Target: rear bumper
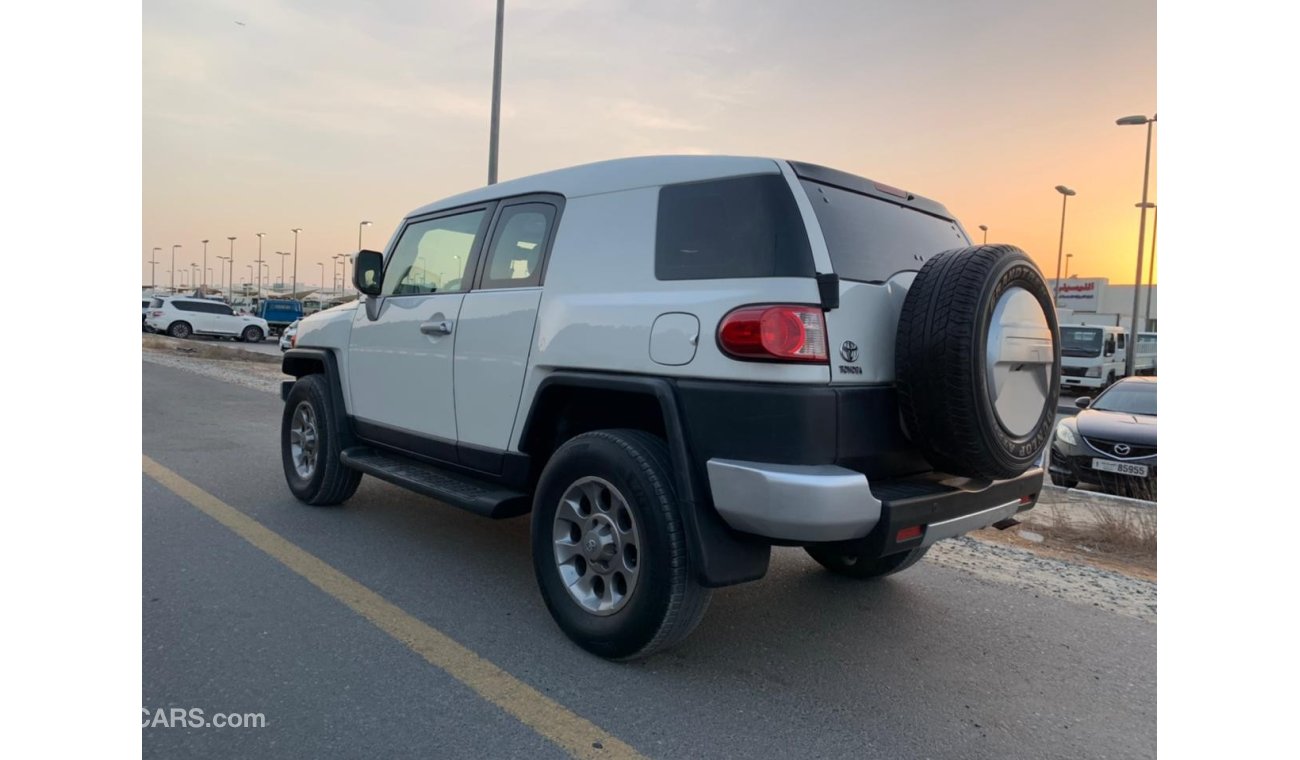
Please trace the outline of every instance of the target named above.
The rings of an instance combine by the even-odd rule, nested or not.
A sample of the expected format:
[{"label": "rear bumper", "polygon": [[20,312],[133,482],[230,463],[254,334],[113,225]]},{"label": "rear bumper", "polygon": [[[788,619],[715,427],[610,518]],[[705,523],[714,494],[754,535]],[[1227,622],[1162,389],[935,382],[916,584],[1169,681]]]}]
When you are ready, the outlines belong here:
[{"label": "rear bumper", "polygon": [[[870,483],[864,474],[835,465],[779,465],[713,458],[706,463],[711,494],[717,512],[733,529],[781,541],[811,543],[865,540],[874,545],[880,556],[925,545],[997,523],[1035,505],[1045,473],[1037,467],[1014,479],[984,483],[934,474]],[[897,541],[899,531],[918,527],[904,541]]]}]

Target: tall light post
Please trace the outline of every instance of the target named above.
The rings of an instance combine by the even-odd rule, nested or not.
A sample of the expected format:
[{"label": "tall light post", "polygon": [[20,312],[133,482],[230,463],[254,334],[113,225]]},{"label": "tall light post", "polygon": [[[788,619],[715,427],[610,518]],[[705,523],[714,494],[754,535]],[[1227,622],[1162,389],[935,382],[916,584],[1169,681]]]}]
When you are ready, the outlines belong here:
[{"label": "tall light post", "polygon": [[285,257],[292,255],[292,253],[287,251],[283,252],[277,251],[276,254],[281,257],[281,272],[280,285],[282,289],[284,284],[285,264]]},{"label": "tall light post", "polygon": [[1140,303],[1145,236],[1145,226],[1148,198],[1150,162],[1153,126],[1157,119],[1155,115],[1149,118],[1143,115],[1134,115],[1116,119],[1116,125],[1124,126],[1147,125],[1147,129],[1142,198],[1139,206],[1141,210],[1131,325],[1126,355],[1126,367],[1128,372],[1132,372],[1135,362],[1138,311]]},{"label": "tall light post", "polygon": [[191,263],[190,267],[192,274],[190,281],[190,286],[195,288],[201,275],[199,271],[199,267],[197,263]]},{"label": "tall light post", "polygon": [[362,221],[359,223],[358,240],[358,251],[363,250],[362,237],[362,233],[364,228],[372,225],[372,221]]},{"label": "tall light post", "polygon": [[1155,204],[1149,204],[1152,209],[1153,217],[1153,230],[1151,242],[1151,252],[1147,280],[1147,291],[1146,304],[1144,316],[1144,327],[1150,332],[1150,313],[1156,251],[1156,243],[1158,227],[1158,209]]},{"label": "tall light post", "polygon": [[343,254],[337,254],[332,257],[333,261],[332,274],[332,289],[337,296],[341,291],[340,282],[338,273],[339,261],[342,255]]},{"label": "tall light post", "polygon": [[490,138],[488,170],[488,185],[497,183],[501,83],[503,32],[504,0],[497,0],[492,98],[491,109]]},{"label": "tall light post", "polygon": [[987,233],[989,229],[987,225],[982,224],[977,227],[983,232],[983,240],[982,244],[987,244]]},{"label": "tall light post", "polygon": [[206,293],[207,279],[206,275],[207,271],[206,261],[207,253],[207,246],[210,241],[206,239],[201,241],[203,245],[203,266],[204,276],[202,284]]},{"label": "tall light post", "polygon": [[227,301],[231,300],[231,293],[227,290],[225,282],[226,268],[226,262],[229,261],[230,257],[222,255],[218,255],[217,258],[223,262],[219,267],[221,271],[220,286],[225,296]]},{"label": "tall light post", "polygon": [[175,259],[176,249],[183,247],[179,244],[175,244],[172,246],[171,269],[172,274],[171,277],[171,289],[174,293],[176,292],[175,281]]},{"label": "tall light post", "polygon": [[1068,280],[1069,276],[1070,260],[1073,258],[1074,254],[1065,254],[1065,267],[1064,278]]},{"label": "tall light post", "polygon": [[262,255],[262,247],[263,239],[266,233],[260,233],[256,233],[258,240],[258,257],[257,261],[259,265],[257,273],[257,281],[258,297],[260,297],[262,288],[261,269],[261,265],[263,260]]},{"label": "tall light post", "polygon": [[230,269],[230,279],[231,301],[233,304],[234,276],[234,257],[233,253],[234,249],[234,241],[237,239],[236,236],[227,236],[230,243],[229,265]]},{"label": "tall light post", "polygon": [[324,290],[324,266],[323,262],[318,262],[318,266],[319,266],[321,270],[320,275],[320,286],[321,290]]},{"label": "tall light post", "polygon": [[158,263],[156,260],[156,254],[164,249],[160,247],[153,247],[151,253],[151,261],[149,262],[151,265],[151,290],[156,290],[156,264]]},{"label": "tall light post", "polygon": [[1066,204],[1068,197],[1076,195],[1075,190],[1063,185],[1058,185],[1055,189],[1063,196],[1062,201],[1062,210],[1060,230],[1060,236],[1058,244],[1058,259],[1056,273],[1056,281],[1054,289],[1054,303],[1059,295],[1059,291],[1063,250],[1063,242],[1065,225],[1066,209]]},{"label": "tall light post", "polygon": [[294,228],[291,230],[294,234],[293,265],[293,283],[291,291],[291,294],[296,293],[296,268],[298,249],[298,236],[302,229],[303,228]]}]

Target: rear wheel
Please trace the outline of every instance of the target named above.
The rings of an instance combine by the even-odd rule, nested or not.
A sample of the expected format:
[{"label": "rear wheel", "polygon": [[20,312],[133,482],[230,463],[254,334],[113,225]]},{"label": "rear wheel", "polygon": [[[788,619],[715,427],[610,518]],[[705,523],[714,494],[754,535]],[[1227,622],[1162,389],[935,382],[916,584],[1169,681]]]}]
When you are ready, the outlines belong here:
[{"label": "rear wheel", "polygon": [[287,483],[294,496],[305,503],[318,506],[336,505],[351,497],[359,485],[362,473],[344,467],[340,461],[341,443],[340,421],[329,402],[329,387],[322,375],[314,374],[299,378],[290,391],[283,410],[281,437],[282,461]]},{"label": "rear wheel", "polygon": [[858,579],[879,578],[903,571],[920,561],[928,551],[928,547],[917,548],[909,551],[882,557],[863,556],[853,545],[822,545],[806,547],[806,552],[816,561],[828,570],[837,574]]},{"label": "rear wheel", "polygon": [[686,538],[667,448],[662,439],[636,429],[587,432],[568,441],[553,454],[539,481],[532,516],[532,549],[535,572],[543,599],[560,628],[578,645],[595,654],[609,659],[631,659],[645,656],[682,640],[694,629],[706,610],[711,592],[697,583],[688,559]]},{"label": "rear wheel", "polygon": [[178,321],[171,324],[168,329],[167,333],[172,337],[180,339],[184,339],[189,338],[192,334],[192,327],[187,323],[182,321]]}]

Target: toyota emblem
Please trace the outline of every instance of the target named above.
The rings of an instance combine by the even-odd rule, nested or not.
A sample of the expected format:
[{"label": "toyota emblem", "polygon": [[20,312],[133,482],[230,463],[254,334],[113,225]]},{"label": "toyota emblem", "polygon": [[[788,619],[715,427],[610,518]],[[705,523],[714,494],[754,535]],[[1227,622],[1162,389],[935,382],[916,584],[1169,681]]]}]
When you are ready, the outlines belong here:
[{"label": "toyota emblem", "polygon": [[854,362],[858,359],[859,350],[858,346],[852,340],[844,340],[840,347],[840,356],[847,362]]},{"label": "toyota emblem", "polygon": [[1128,444],[1122,443],[1118,443],[1114,445],[1113,450],[1116,455],[1125,456],[1131,452],[1131,448]]}]

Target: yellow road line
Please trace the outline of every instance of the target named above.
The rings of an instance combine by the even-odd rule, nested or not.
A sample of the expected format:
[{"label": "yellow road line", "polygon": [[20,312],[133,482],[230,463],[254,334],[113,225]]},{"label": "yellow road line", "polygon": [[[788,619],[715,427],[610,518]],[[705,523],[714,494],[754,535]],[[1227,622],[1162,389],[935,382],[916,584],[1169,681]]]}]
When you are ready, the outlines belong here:
[{"label": "yellow road line", "polygon": [[639,758],[643,757],[630,746],[521,681],[438,630],[422,622],[358,582],[145,455],[142,472],[345,605],[449,675],[577,758]]}]

